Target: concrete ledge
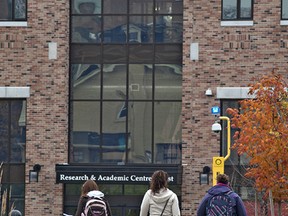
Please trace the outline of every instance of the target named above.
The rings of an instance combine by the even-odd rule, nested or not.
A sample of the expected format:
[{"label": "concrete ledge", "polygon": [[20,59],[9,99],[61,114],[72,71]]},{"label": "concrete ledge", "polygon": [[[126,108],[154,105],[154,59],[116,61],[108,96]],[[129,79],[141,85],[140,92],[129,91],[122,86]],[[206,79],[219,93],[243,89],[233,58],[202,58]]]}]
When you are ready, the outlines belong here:
[{"label": "concrete ledge", "polygon": [[248,95],[249,87],[217,87],[216,91],[216,98],[219,99],[242,99],[251,98],[255,98],[255,96],[253,95]]},{"label": "concrete ledge", "polygon": [[30,97],[30,87],[0,87],[0,98],[26,98]]},{"label": "concrete ledge", "polygon": [[234,26],[253,26],[254,24],[254,22],[252,21],[221,21],[221,26],[225,27],[225,26],[229,27],[229,26],[233,27]]},{"label": "concrete ledge", "polygon": [[17,22],[13,21],[1,21],[0,24],[0,26],[13,27],[27,27],[28,25],[29,24],[25,21],[19,21]]}]

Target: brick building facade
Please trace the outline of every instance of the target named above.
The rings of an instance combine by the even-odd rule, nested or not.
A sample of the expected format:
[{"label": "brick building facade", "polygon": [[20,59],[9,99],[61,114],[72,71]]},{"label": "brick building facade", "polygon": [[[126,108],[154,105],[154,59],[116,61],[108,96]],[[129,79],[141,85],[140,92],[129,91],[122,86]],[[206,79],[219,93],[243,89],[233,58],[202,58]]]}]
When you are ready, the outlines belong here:
[{"label": "brick building facade", "polygon": [[[215,120],[209,109],[214,106],[221,106],[221,99],[240,99],[244,97],[223,97],[219,96],[219,92],[227,93],[224,87],[236,87],[236,91],[240,92],[242,87],[247,87],[253,77],[261,76],[274,70],[288,78],[287,68],[288,56],[287,51],[288,35],[286,19],[281,19],[281,1],[271,0],[253,2],[253,20],[248,20],[225,21],[221,20],[222,1],[183,0],[182,105],[182,117],[181,198],[181,210],[183,216],[195,215],[197,207],[206,190],[212,186],[211,176],[209,185],[199,185],[199,175],[205,165],[211,167],[213,157],[221,154],[221,135],[211,132],[211,126]],[[2,99],[19,98],[17,91],[21,92],[21,87],[29,87],[29,93],[26,98],[26,143],[25,166],[25,215],[61,215],[64,207],[64,184],[56,182],[55,164],[64,164],[69,162],[69,108],[70,20],[71,13],[69,1],[41,0],[43,1],[27,0],[27,21],[8,22],[0,21],[0,83]],[[35,164],[41,164],[38,182],[29,182],[29,172]],[[209,87],[212,91],[213,96],[208,96],[204,93]],[[11,87],[16,87],[15,93]],[[6,93],[12,92],[12,96]]]}]

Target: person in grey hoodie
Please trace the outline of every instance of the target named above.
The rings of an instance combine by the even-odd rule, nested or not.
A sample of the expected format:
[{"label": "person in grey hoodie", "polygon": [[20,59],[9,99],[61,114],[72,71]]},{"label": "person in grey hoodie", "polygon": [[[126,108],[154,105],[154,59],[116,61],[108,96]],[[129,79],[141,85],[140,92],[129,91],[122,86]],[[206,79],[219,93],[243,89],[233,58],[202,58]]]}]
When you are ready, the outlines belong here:
[{"label": "person in grey hoodie", "polygon": [[91,180],[87,180],[82,186],[80,199],[79,200],[76,213],[75,216],[81,216],[81,214],[84,210],[86,204],[90,196],[91,197],[98,197],[102,198],[103,201],[105,201],[107,209],[108,216],[112,216],[111,210],[110,206],[108,202],[104,197],[104,193],[103,193],[100,191],[98,186],[95,181]]},{"label": "person in grey hoodie", "polygon": [[244,205],[243,202],[238,194],[232,191],[229,185],[229,177],[225,174],[218,174],[217,177],[217,184],[208,190],[208,191],[202,200],[197,210],[197,216],[209,216],[206,212],[206,208],[209,202],[210,198],[211,198],[216,195],[222,193],[227,193],[230,191],[232,192],[228,195],[235,200],[235,205],[233,211],[233,215],[242,216],[247,216],[246,210]]},{"label": "person in grey hoodie", "polygon": [[178,198],[177,196],[172,190],[168,189],[168,174],[162,170],[158,170],[153,173],[150,184],[150,188],[145,194],[142,201],[140,211],[140,216],[147,216],[149,212],[149,216],[181,216],[180,211]]}]

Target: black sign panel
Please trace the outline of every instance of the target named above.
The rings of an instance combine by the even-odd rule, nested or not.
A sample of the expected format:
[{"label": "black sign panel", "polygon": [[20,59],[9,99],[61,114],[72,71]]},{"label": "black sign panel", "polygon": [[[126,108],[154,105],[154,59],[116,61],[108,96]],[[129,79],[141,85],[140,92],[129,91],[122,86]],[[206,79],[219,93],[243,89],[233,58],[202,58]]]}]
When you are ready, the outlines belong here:
[{"label": "black sign panel", "polygon": [[82,183],[87,180],[90,179],[94,180],[98,183],[105,184],[105,183],[112,184],[148,184],[154,171],[159,170],[163,170],[167,172],[169,176],[169,184],[181,184],[182,172],[182,168],[180,165],[162,166],[155,166],[151,165],[147,166],[132,165],[126,166],[127,165],[117,166],[103,166],[89,165],[85,166],[81,165],[57,164],[56,167],[56,183]]}]

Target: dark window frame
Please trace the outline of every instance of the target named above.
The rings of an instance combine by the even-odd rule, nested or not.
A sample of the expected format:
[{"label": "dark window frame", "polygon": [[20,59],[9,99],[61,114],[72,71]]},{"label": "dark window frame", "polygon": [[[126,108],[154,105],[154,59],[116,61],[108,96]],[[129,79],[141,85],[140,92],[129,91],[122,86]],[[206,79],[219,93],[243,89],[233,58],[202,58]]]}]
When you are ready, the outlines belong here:
[{"label": "dark window frame", "polygon": [[[3,124],[7,124],[7,132],[8,148],[7,159],[0,161],[1,164],[3,162],[1,169],[3,170],[3,175],[1,181],[0,179],[1,185],[1,200],[3,197],[4,190],[7,194],[6,216],[9,214],[9,210],[13,204],[18,210],[21,210],[22,215],[24,215],[25,205],[25,159],[26,158],[22,158],[22,161],[16,161],[12,158],[13,154],[12,155],[13,150],[18,150],[13,148],[12,134],[13,130],[11,130],[12,125],[13,121],[12,120],[13,110],[13,102],[22,102],[22,110],[23,108],[23,102],[27,100],[22,98],[18,99],[0,99],[0,103],[7,103],[7,122]],[[21,132],[23,136],[21,139],[21,143],[25,142],[24,146],[24,157],[25,157],[26,147],[26,123],[24,127],[22,124]],[[25,113],[27,108],[25,105]],[[16,202],[16,206],[15,205],[14,201]],[[21,117],[21,110],[20,115]]]},{"label": "dark window frame", "polygon": [[248,21],[253,20],[253,13],[254,9],[253,11],[254,2],[255,1],[251,0],[251,16],[247,18],[242,18],[240,17],[241,13],[241,1],[243,0],[236,0],[237,2],[236,14],[236,18],[229,19],[225,19],[223,16],[223,8],[224,0],[221,0],[221,20],[224,21]]},{"label": "dark window frame", "polygon": [[[102,40],[98,42],[76,42],[72,41],[72,31],[70,31],[70,69],[73,64],[97,64],[101,65],[101,75],[103,72],[102,65],[109,64],[124,64],[128,67],[131,64],[149,64],[153,65],[153,70],[155,69],[155,65],[160,64],[181,64],[182,60],[182,41],[172,41],[158,42],[153,39],[153,42],[149,43],[136,43],[128,40],[122,43],[116,42],[106,42]],[[73,145],[72,133],[73,111],[73,102],[86,102],[91,101],[100,102],[101,107],[103,103],[114,101],[130,103],[137,102],[144,102],[141,100],[134,100],[129,98],[114,100],[106,100],[101,93],[99,99],[87,99],[73,98],[71,75],[70,78],[69,119],[69,160],[68,158],[69,163],[80,164],[74,161],[73,160],[71,144]],[[155,18],[161,16],[168,16],[172,15],[167,12],[161,12],[161,13],[153,11],[153,14],[139,13],[129,13],[129,11],[125,14],[104,13],[103,4],[102,4],[102,12],[98,14],[102,18],[121,15],[127,17],[127,26],[129,27],[129,18],[139,16],[149,16],[153,17],[153,25],[155,25]],[[160,102],[177,102],[181,103],[181,99],[157,99],[159,100],[154,99],[146,100],[144,101],[152,104]],[[70,13],[70,21],[73,17],[96,16],[89,14],[84,15],[73,13],[71,8]],[[180,10],[177,10],[172,13],[173,16],[181,17],[183,23],[183,15]],[[177,51],[181,55],[170,56],[166,53],[176,53]],[[90,55],[85,56],[81,53],[85,53],[85,49],[88,50]],[[128,134],[128,124],[126,124],[125,132]],[[148,56],[145,60],[139,53]],[[111,49],[117,47],[119,51],[111,51]],[[127,71],[126,84],[128,83],[128,68]],[[70,23],[70,29],[74,28],[71,21]],[[152,0],[154,6],[156,4],[157,0]],[[127,95],[129,87],[126,86],[126,95]],[[100,130],[101,132],[103,126],[101,122]],[[89,162],[89,164],[98,164],[95,162]],[[128,157],[128,153],[126,150],[126,160]],[[101,27],[103,30],[103,23],[101,23]],[[111,53],[104,52],[107,50]],[[136,56],[133,52],[138,53]],[[126,4],[130,4],[128,0]],[[146,55],[148,51],[150,55]],[[166,52],[169,51],[176,51],[174,52]],[[155,86],[152,90],[155,91]],[[108,54],[111,56],[109,59]],[[73,5],[69,6],[73,8]],[[135,57],[132,57],[133,53]],[[152,157],[156,159],[156,156]],[[151,143],[153,143],[152,139]],[[154,111],[154,104],[153,109]]]},{"label": "dark window frame", "polygon": [[[25,5],[25,12],[24,17],[20,18],[17,18],[16,15],[16,1],[20,1],[18,0],[11,0],[11,8],[9,8],[8,4],[8,0],[6,0],[7,4],[7,9],[10,9],[10,11],[8,10],[8,13],[6,18],[0,18],[0,22],[14,22],[23,21],[27,21],[27,7],[28,3],[26,2],[29,0],[23,0],[23,1]],[[1,9],[0,12],[1,14]]]}]

